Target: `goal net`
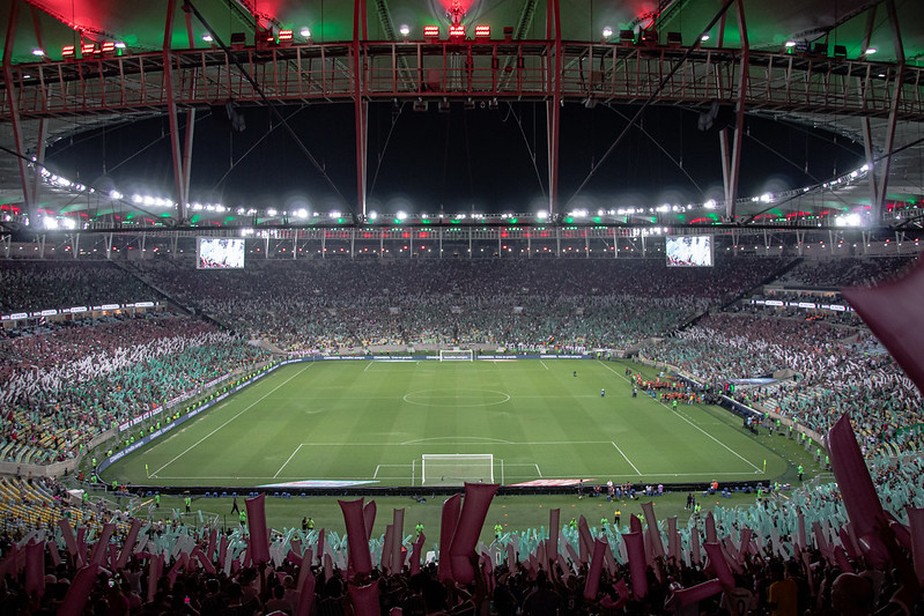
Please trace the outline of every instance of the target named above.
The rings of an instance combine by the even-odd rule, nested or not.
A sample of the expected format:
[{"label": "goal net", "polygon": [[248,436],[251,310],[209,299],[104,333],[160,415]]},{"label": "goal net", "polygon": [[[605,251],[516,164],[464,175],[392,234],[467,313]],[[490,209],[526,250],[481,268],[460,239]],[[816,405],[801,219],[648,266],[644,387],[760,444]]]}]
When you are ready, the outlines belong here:
[{"label": "goal net", "polygon": [[474,361],[474,351],[470,349],[461,350],[463,349],[443,350],[442,348],[439,352],[439,357],[440,361]]},{"label": "goal net", "polygon": [[461,485],[466,482],[475,483],[494,483],[494,461],[493,454],[422,454],[421,485]]}]

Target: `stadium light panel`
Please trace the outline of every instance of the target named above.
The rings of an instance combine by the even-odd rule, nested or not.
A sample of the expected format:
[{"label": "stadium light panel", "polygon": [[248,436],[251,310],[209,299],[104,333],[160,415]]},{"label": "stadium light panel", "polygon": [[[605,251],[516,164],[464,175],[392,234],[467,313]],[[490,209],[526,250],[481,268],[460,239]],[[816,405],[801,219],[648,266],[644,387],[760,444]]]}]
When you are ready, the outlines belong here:
[{"label": "stadium light panel", "polygon": [[481,40],[486,39],[490,39],[491,35],[491,30],[490,25],[481,24],[475,26],[475,38]]},{"label": "stadium light panel", "polygon": [[425,25],[423,29],[423,35],[425,39],[438,39],[440,35],[440,30],[439,26],[435,25]]},{"label": "stadium light panel", "polygon": [[76,54],[76,49],[75,45],[67,45],[62,48],[62,59],[71,59],[75,58]]},{"label": "stadium light panel", "polygon": [[102,43],[100,50],[103,54],[111,54],[115,53],[116,47],[115,42],[111,41],[107,41]]},{"label": "stadium light panel", "polygon": [[449,28],[449,35],[450,39],[464,39],[466,35],[465,25],[451,25]]}]

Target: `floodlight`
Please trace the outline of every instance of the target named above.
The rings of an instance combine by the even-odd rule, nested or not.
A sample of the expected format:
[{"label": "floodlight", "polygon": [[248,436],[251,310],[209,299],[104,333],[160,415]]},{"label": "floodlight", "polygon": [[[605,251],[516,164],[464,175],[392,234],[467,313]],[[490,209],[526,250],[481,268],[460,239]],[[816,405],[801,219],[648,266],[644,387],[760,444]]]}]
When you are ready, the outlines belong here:
[{"label": "floodlight", "polygon": [[406,24],[402,24],[399,29],[399,33],[404,37],[408,37],[410,33],[410,27]]},{"label": "floodlight", "polygon": [[607,40],[612,37],[614,32],[612,28],[608,26],[605,26],[602,31],[602,35],[605,40]]},{"label": "floodlight", "polygon": [[44,50],[40,48],[34,48],[32,51],[32,55],[38,57],[43,57],[45,54]]}]

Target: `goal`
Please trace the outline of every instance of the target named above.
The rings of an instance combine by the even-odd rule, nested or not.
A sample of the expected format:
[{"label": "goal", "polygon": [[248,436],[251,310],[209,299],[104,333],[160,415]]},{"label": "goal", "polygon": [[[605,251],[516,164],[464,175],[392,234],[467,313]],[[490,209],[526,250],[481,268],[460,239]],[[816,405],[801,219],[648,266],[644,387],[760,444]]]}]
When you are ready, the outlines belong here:
[{"label": "goal", "polygon": [[462,485],[466,482],[475,483],[494,483],[494,461],[493,454],[422,454],[421,485]]},{"label": "goal", "polygon": [[441,349],[439,352],[439,357],[440,361],[474,361],[474,351],[471,349],[457,349],[447,350]]}]

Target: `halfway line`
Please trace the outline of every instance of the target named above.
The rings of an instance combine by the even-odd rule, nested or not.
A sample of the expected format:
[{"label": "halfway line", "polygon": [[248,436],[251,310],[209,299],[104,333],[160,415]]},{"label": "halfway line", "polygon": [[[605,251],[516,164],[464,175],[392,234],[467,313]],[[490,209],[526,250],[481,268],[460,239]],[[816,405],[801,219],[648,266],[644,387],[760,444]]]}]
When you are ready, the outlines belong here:
[{"label": "halfway line", "polygon": [[155,476],[162,470],[196,447],[208,438],[233,421],[242,414],[259,403],[280,388],[315,364],[312,363],[307,366],[281,383],[246,407],[224,423],[216,428],[162,466],[154,471],[150,476]]}]

